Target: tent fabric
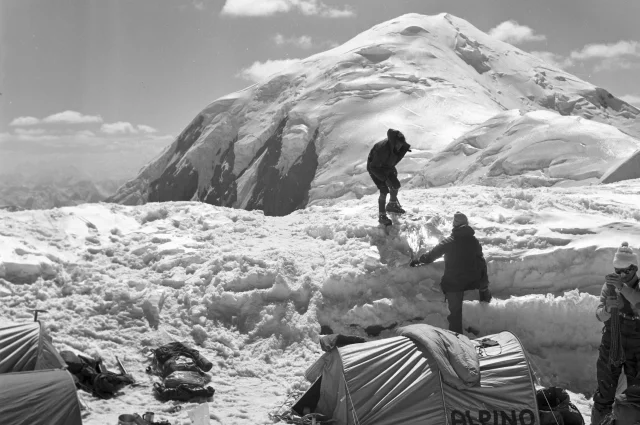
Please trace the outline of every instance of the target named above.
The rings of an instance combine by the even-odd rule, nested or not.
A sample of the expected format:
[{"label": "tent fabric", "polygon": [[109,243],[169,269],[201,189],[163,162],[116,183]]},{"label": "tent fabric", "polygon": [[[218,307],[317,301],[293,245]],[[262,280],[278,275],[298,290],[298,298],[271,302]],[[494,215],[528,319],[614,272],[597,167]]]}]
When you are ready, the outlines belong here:
[{"label": "tent fabric", "polygon": [[396,333],[414,339],[424,346],[435,361],[445,383],[461,390],[478,385],[480,381],[480,367],[475,344],[464,335],[436,327],[415,324],[399,328]]},{"label": "tent fabric", "polygon": [[[477,359],[479,363],[480,380],[478,385],[461,390],[444,383],[443,374],[432,352],[414,338],[400,336],[345,346],[332,350],[324,360],[324,368],[321,378],[320,396],[315,411],[334,418],[336,425],[407,425],[420,424],[469,425],[488,424],[529,425],[540,424],[532,373],[525,351],[517,338],[508,331],[487,337],[497,342],[498,346],[481,348],[480,340],[470,341],[478,350]],[[429,336],[429,328],[416,332]]]},{"label": "tent fabric", "polygon": [[44,331],[40,322],[29,322],[27,323],[11,324],[3,323],[0,324],[0,374],[14,372],[61,368],[66,365],[53,346],[51,341]]},{"label": "tent fabric", "polygon": [[0,422],[4,425],[82,425],[81,413],[74,383],[70,374],[64,370],[38,371],[0,374]]},{"label": "tent fabric", "polygon": [[341,424],[378,424],[383,425],[395,423],[402,424],[424,423],[425,417],[431,423],[437,423],[444,418],[444,410],[441,396],[439,403],[423,403],[426,397],[435,387],[439,387],[439,376],[432,372],[430,361],[413,341],[404,337],[396,337],[367,343],[350,345],[331,352],[325,363],[325,370],[322,376],[320,399],[315,411],[336,419]]},{"label": "tent fabric", "polygon": [[468,411],[475,422],[508,423],[523,425],[540,424],[539,420],[533,376],[526,354],[519,340],[511,332],[503,332],[489,337],[497,342],[499,346],[486,348],[480,353],[480,386],[471,388],[461,392],[447,386],[443,386],[443,391],[448,417],[454,425],[463,413],[466,417]]}]

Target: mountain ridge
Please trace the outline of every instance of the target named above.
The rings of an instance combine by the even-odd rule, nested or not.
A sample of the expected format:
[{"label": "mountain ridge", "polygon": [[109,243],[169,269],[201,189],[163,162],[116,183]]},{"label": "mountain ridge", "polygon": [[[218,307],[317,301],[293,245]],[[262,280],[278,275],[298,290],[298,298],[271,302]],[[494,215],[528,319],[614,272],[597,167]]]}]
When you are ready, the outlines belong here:
[{"label": "mountain ridge", "polygon": [[[497,41],[465,21],[448,14],[432,16],[408,14],[377,25],[337,47],[309,57],[262,82],[217,99],[201,111],[170,146],[144,168],[137,177],[123,185],[109,201],[130,204],[158,201],[197,200],[217,205],[248,209],[264,209],[268,215],[284,215],[309,205],[359,197],[376,191],[366,172],[366,154],[371,145],[384,137],[387,127],[400,128],[406,135],[413,148],[399,167],[401,181],[415,187],[445,184],[485,183],[489,168],[498,169],[495,163],[483,164],[483,149],[463,152],[449,154],[449,163],[464,163],[476,170],[459,169],[456,176],[446,178],[430,170],[432,159],[442,155],[452,143],[465,141],[465,135],[481,128],[505,111],[518,110],[525,114],[541,110],[554,111],[554,115],[538,121],[537,130],[570,124],[572,141],[565,163],[600,164],[582,177],[548,172],[543,160],[538,168],[526,168],[525,185],[593,184],[605,174],[629,176],[629,172],[616,174],[611,171],[640,148],[640,110],[605,91],[508,44]],[[606,138],[614,134],[623,148],[608,149]],[[597,133],[585,148],[577,141],[595,129]],[[530,152],[533,139],[518,139],[522,152]],[[498,184],[519,185],[519,180],[504,177]]]}]

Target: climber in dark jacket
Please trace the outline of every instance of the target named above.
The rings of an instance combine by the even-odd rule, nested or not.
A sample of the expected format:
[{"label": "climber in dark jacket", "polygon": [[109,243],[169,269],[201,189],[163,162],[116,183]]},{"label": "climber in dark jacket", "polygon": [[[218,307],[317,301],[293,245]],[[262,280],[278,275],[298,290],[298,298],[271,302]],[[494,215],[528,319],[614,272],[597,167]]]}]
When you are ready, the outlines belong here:
[{"label": "climber in dark jacket", "polygon": [[444,255],[444,274],[441,281],[441,286],[448,304],[450,313],[448,317],[449,330],[459,333],[463,333],[462,322],[462,307],[464,291],[478,289],[481,302],[490,302],[491,294],[488,287],[489,283],[486,264],[481,245],[474,235],[475,231],[469,226],[467,217],[459,212],[454,213],[453,228],[450,236],[444,239],[430,251],[422,256],[417,260],[412,261],[410,265],[414,267],[422,263],[428,264],[433,262]]},{"label": "climber in dark jacket", "polygon": [[[396,166],[403,158],[407,152],[411,152],[410,145],[406,142],[405,137],[399,130],[389,129],[387,132],[387,138],[375,144],[370,151],[367,162],[367,170],[380,192],[378,203],[379,207],[379,223],[386,225],[392,225],[391,220],[387,217],[386,212],[390,212],[402,214],[406,212],[400,205],[397,197],[398,191],[401,185],[398,179]],[[390,194],[390,203],[385,206],[387,194]]]},{"label": "climber in dark jacket", "polygon": [[[591,425],[599,425],[611,411],[615,400],[619,378],[622,373],[626,374],[627,387],[640,388],[640,288],[638,274],[639,259],[627,242],[623,242],[614,255],[613,264],[614,273],[606,275],[601,291],[600,302],[596,309],[596,317],[603,323],[603,327],[598,359],[596,365],[597,389],[593,396],[593,406],[591,414]],[[621,418],[616,418],[616,423],[626,423]],[[612,320],[615,313],[617,321]],[[615,340],[617,347],[613,346]]]}]

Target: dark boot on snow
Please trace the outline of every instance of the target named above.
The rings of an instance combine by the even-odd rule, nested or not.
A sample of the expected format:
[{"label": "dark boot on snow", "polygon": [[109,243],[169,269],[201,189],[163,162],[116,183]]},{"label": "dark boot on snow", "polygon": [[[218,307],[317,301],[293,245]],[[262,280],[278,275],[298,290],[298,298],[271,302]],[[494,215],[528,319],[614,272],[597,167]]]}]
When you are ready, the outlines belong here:
[{"label": "dark boot on snow", "polygon": [[399,202],[389,202],[386,206],[386,212],[400,214],[404,214],[406,211],[400,206]]},{"label": "dark boot on snow", "polygon": [[392,221],[386,214],[380,214],[379,217],[379,223],[383,225],[388,226],[392,225],[393,222]]},{"label": "dark boot on snow", "polygon": [[480,289],[479,292],[479,301],[481,302],[488,303],[492,300],[492,296],[491,292],[488,287],[485,289]]}]

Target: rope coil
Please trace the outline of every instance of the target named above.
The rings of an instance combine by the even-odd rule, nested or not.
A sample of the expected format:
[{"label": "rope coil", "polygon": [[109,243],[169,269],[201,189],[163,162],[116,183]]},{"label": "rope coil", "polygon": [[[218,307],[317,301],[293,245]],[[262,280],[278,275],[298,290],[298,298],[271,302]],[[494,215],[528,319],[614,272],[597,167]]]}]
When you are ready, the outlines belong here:
[{"label": "rope coil", "polygon": [[619,367],[625,362],[625,358],[624,351],[622,346],[620,324],[620,317],[619,313],[618,308],[611,308],[611,335],[612,337],[610,350],[609,355],[609,365],[615,367]]}]

